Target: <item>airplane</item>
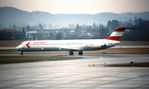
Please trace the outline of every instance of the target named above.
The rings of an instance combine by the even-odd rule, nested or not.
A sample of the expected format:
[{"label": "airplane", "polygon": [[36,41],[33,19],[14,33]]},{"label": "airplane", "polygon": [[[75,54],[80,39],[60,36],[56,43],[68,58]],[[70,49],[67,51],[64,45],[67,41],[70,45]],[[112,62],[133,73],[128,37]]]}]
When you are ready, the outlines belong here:
[{"label": "airplane", "polygon": [[37,40],[25,41],[23,42],[18,46],[16,48],[19,52],[20,50],[20,54],[23,55],[23,52],[30,51],[68,51],[69,53],[69,55],[74,55],[74,51],[78,51],[78,55],[83,55],[83,51],[90,51],[106,49],[112,47],[113,47],[118,44],[120,43],[120,39],[124,33],[125,30],[130,28],[128,28],[124,26],[119,26],[115,28],[115,29],[110,36],[104,39],[86,39],[70,40]]}]

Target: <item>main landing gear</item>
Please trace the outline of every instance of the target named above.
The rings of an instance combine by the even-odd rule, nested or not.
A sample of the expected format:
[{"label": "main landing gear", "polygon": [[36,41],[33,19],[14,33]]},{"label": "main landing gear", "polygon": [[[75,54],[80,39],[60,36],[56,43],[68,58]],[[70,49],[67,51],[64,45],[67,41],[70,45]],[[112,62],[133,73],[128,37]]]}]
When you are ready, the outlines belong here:
[{"label": "main landing gear", "polygon": [[[69,51],[69,55],[74,55],[74,52],[73,51]],[[79,51],[78,54],[79,55],[83,55],[83,51]]]},{"label": "main landing gear", "polygon": [[69,51],[69,55],[74,55],[74,52],[73,51]]},{"label": "main landing gear", "polygon": [[83,51],[79,51],[78,55],[83,55]]}]

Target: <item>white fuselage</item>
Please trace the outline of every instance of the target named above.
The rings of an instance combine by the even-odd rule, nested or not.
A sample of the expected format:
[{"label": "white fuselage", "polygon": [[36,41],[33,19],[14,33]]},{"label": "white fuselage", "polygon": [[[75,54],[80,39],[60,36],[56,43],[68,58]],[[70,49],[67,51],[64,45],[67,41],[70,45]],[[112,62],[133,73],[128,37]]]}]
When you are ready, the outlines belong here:
[{"label": "white fuselage", "polygon": [[23,51],[88,51],[97,50],[104,49],[115,46],[116,45],[120,42],[118,41],[113,40],[99,39],[88,39],[84,40],[42,40],[28,41],[21,42],[23,43],[16,47],[18,49],[16,50]]},{"label": "white fuselage", "polygon": [[76,40],[44,40],[28,41],[24,41],[24,42],[15,48],[19,51],[21,51],[21,55],[23,55],[23,52],[26,51],[69,51],[69,55],[73,55],[74,54],[73,51],[78,51],[79,56],[80,55],[83,55],[83,51],[90,51],[104,49],[112,47],[118,44],[119,43],[121,42],[119,41],[127,27],[122,26],[118,26],[112,33],[110,36],[104,39],[86,39],[82,40],[84,39]]}]

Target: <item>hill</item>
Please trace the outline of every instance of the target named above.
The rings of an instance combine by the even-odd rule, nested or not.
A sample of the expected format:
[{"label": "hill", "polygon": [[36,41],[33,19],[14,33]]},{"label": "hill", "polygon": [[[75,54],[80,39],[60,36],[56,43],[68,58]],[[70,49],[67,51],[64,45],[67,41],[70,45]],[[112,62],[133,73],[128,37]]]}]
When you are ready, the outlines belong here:
[{"label": "hill", "polygon": [[97,23],[106,24],[108,20],[114,20],[112,19],[118,20],[125,21],[129,19],[134,19],[135,17],[140,18],[149,19],[149,12],[145,12],[131,13],[125,13],[117,14],[119,13],[114,13],[108,12],[110,13],[105,13],[91,14],[53,14],[46,12],[39,11],[29,12],[21,10],[16,8],[10,7],[1,7],[0,10],[0,24],[28,24],[30,25],[42,23],[43,24],[93,24],[94,22]]}]

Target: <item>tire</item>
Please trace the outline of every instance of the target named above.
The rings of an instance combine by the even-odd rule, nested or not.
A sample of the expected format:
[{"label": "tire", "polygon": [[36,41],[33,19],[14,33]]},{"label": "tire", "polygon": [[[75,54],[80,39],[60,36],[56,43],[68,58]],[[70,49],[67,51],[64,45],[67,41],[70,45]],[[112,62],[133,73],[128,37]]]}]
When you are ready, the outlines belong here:
[{"label": "tire", "polygon": [[83,51],[79,51],[78,55],[83,55]]},{"label": "tire", "polygon": [[23,55],[23,51],[21,51],[20,55]]},{"label": "tire", "polygon": [[74,55],[74,53],[75,52],[71,51],[70,50],[69,55]]}]

